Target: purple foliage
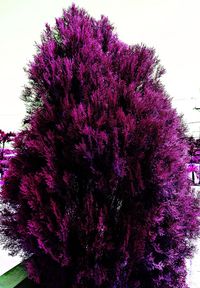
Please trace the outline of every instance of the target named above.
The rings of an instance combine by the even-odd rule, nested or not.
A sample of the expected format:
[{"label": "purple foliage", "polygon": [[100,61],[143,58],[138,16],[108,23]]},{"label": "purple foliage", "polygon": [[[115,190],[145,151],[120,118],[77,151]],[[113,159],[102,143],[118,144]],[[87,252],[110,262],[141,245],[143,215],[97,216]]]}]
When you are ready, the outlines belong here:
[{"label": "purple foliage", "polygon": [[193,137],[189,137],[187,140],[189,145],[189,151],[190,159],[190,163],[200,163],[200,139],[194,139]]},{"label": "purple foliage", "polygon": [[30,84],[24,92],[28,115],[24,121],[27,125],[15,140],[16,156],[11,160],[2,193],[5,203],[10,203],[11,210],[4,210],[2,232],[5,236],[6,246],[15,254],[22,248],[26,255],[32,255],[26,264],[29,276],[43,287],[124,288],[187,288],[185,258],[192,256],[193,246],[191,241],[199,235],[199,205],[192,193],[188,184],[186,164],[188,160],[186,143],[182,121],[171,106],[171,102],[159,79],[164,72],[153,50],[142,45],[129,46],[121,42],[113,32],[113,28],[104,16],[97,22],[84,11],[73,6],[57,20],[55,27],[51,28],[47,25],[36,55],[28,70]]},{"label": "purple foliage", "polygon": [[[10,158],[14,155],[14,152],[12,148],[11,149],[7,147],[7,144],[13,141],[14,139],[15,133],[11,132],[5,133],[4,131],[0,130],[0,179],[2,178],[6,170],[7,170]],[[2,179],[0,182],[0,185],[2,185],[3,181]]]},{"label": "purple foliage", "polygon": [[187,167],[187,171],[190,172],[198,172],[198,166],[194,165],[196,164],[191,164],[191,162]]}]

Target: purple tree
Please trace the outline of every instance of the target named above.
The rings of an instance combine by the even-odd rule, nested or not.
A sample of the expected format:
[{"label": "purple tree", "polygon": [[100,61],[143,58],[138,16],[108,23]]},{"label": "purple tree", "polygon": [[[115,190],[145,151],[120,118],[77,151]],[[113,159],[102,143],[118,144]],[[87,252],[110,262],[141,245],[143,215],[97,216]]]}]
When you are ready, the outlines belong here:
[{"label": "purple tree", "polygon": [[129,46],[119,40],[107,18],[103,17],[98,21],[92,18],[83,10],[77,8],[73,5],[61,18],[57,19],[55,27],[51,28],[47,25],[33,62],[29,64],[28,73],[30,82],[24,92],[23,98],[27,105],[27,115],[24,129],[15,139],[16,156],[11,161],[2,193],[3,200],[11,205],[12,209],[3,210],[1,230],[5,237],[6,247],[17,253],[22,249],[25,256],[32,256],[25,262],[29,276],[43,287],[56,287],[147,288],[187,288],[185,258],[192,256],[193,246],[190,241],[199,235],[199,204],[190,190],[187,178],[186,164],[188,160],[185,136],[185,129],[159,79],[164,72],[153,50],[142,45]]}]

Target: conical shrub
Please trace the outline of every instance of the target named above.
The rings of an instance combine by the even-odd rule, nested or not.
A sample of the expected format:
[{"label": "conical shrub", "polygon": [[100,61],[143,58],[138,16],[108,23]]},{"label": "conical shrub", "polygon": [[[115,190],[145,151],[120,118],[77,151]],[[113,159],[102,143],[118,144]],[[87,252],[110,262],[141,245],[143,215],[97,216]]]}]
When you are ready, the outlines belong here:
[{"label": "conical shrub", "polygon": [[15,140],[16,155],[11,161],[2,193],[3,200],[11,206],[3,213],[1,231],[5,237],[6,245],[14,254],[22,250],[25,256],[31,256],[26,262],[29,277],[44,287],[75,288],[79,287],[130,288],[187,288],[185,259],[191,256],[193,249],[192,241],[199,235],[199,205],[190,190],[187,179],[186,164],[188,160],[184,126],[176,111],[172,108],[170,99],[160,81],[160,77],[164,72],[154,51],[142,45],[129,46],[119,40],[107,18],[103,17],[98,21],[92,18],[83,10],[77,8],[73,5],[68,11],[64,11],[62,17],[57,19],[55,27],[46,26],[37,53],[28,68],[29,83],[24,91],[23,98],[27,106],[27,115],[24,121],[24,128]]}]

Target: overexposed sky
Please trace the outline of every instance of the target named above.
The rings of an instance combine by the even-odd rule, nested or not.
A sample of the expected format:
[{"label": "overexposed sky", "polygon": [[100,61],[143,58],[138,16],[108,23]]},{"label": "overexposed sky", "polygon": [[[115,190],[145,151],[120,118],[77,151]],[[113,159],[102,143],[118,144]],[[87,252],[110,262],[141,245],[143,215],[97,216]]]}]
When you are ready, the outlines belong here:
[{"label": "overexposed sky", "polygon": [[[34,42],[40,40],[40,35],[46,22],[53,25],[55,17],[61,16],[63,8],[68,8],[73,2],[79,6],[85,8],[94,18],[99,18],[101,14],[108,16],[110,20],[114,25],[119,38],[129,44],[143,43],[156,49],[156,52],[167,72],[163,78],[163,82],[169,95],[173,98],[173,106],[177,108],[178,112],[184,114],[184,118],[187,123],[200,121],[200,112],[193,109],[196,106],[200,107],[200,39],[199,35],[200,27],[200,0],[194,0],[81,0],[77,1],[55,0],[0,0],[0,93],[1,100],[0,109],[0,129],[18,131],[21,127],[21,122],[25,114],[24,104],[20,97],[23,86],[27,81],[26,75],[22,69],[24,68],[35,52]],[[190,131],[196,136],[200,136],[200,124],[193,124],[189,124]]]}]

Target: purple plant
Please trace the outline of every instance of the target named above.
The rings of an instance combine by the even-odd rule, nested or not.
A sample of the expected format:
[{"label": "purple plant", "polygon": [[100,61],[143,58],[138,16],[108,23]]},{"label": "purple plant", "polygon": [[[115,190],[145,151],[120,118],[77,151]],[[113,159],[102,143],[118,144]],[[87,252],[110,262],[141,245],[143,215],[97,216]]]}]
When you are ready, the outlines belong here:
[{"label": "purple plant", "polygon": [[147,288],[187,288],[185,259],[192,256],[193,246],[191,240],[199,236],[199,204],[193,195],[188,184],[186,164],[188,160],[185,136],[185,129],[160,81],[160,77],[164,72],[153,50],[141,45],[129,46],[121,42],[113,32],[113,28],[106,17],[102,17],[98,22],[82,10],[73,6],[57,20],[55,27],[51,28],[47,25],[33,62],[29,64],[28,74],[30,81],[24,92],[23,98],[27,105],[27,115],[24,129],[15,139],[16,156],[11,160],[2,193],[3,201],[10,204],[9,209],[3,211],[1,232],[5,235],[6,247],[16,254],[22,249],[25,256],[31,256],[26,262],[29,277],[44,287],[56,287]]},{"label": "purple plant", "polygon": [[190,163],[200,163],[200,139],[194,139],[193,137],[189,137],[187,140],[189,145],[189,151],[190,159]]},{"label": "purple plant", "polygon": [[3,181],[2,179],[3,175],[7,169],[8,167],[9,160],[14,154],[14,152],[12,148],[8,148],[8,143],[12,142],[14,139],[15,133],[11,132],[6,133],[2,130],[0,130],[0,185],[2,185]]},{"label": "purple plant", "polygon": [[187,171],[190,172],[198,172],[198,166],[197,166],[194,164],[189,164],[187,168]]}]

